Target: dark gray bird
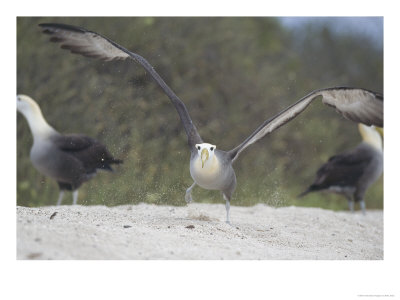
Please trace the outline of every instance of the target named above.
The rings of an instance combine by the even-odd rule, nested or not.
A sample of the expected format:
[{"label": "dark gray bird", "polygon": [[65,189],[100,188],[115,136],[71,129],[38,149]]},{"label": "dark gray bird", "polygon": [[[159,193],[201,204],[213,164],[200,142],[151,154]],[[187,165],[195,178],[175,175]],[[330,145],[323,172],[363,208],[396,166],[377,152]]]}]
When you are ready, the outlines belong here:
[{"label": "dark gray bird", "polygon": [[192,201],[191,191],[196,184],[206,189],[221,191],[226,202],[227,223],[229,223],[230,200],[236,186],[236,177],[232,165],[242,151],[266,135],[274,131],[294,118],[299,114],[315,99],[319,96],[323,96],[323,102],[334,107],[345,117],[355,121],[370,124],[383,124],[383,97],[379,94],[364,89],[346,88],[333,88],[317,90],[306,96],[262,124],[247,138],[241,144],[229,151],[218,150],[214,144],[204,143],[190,117],[184,104],[148,62],[141,56],[128,50],[111,40],[97,33],[78,27],[62,24],[39,24],[43,28],[43,32],[51,36],[50,41],[60,43],[62,49],[68,49],[74,53],[107,61],[130,58],[143,66],[170,99],[178,113],[188,138],[188,143],[191,154],[190,163],[190,173],[194,181],[193,185],[187,189],[185,198],[188,203]]},{"label": "dark gray bird", "polygon": [[381,175],[383,171],[383,157],[382,140],[380,135],[374,126],[369,127],[359,123],[359,130],[363,140],[356,148],[331,157],[329,160],[318,169],[314,182],[302,193],[297,197],[302,197],[311,192],[324,191],[344,195],[348,201],[349,209],[354,212],[354,202],[359,202],[362,211],[365,215],[365,205],[364,196],[369,186],[375,182]]},{"label": "dark gray bird", "polygon": [[76,134],[63,135],[59,133],[47,123],[43,116],[39,105],[27,95],[17,95],[17,110],[24,115],[30,127],[33,137],[33,145],[30,152],[30,159],[37,170],[44,175],[56,180],[60,188],[60,192],[57,205],[61,204],[65,189],[73,192],[73,204],[76,205],[78,198],[78,189],[83,182],[87,181],[96,175],[97,169],[112,171],[111,164],[122,164],[122,160],[113,158],[105,146],[94,139],[84,135]]}]

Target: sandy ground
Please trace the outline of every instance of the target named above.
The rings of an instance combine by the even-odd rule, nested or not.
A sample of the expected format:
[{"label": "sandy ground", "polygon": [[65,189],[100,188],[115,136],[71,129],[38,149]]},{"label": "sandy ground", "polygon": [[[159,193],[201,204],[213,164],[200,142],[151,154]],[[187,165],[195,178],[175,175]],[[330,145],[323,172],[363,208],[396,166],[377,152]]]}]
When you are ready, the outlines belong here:
[{"label": "sandy ground", "polygon": [[383,260],[383,211],[367,211],[366,217],[359,213],[337,212],[316,208],[289,207],[275,208],[264,205],[258,205],[251,207],[231,207],[231,226],[225,223],[225,206],[221,204],[202,204],[194,203],[184,207],[159,206],[146,204],[113,207],[97,206],[69,206],[33,208],[17,207],[17,259],[24,259],[256,259],[297,259],[352,260]]}]

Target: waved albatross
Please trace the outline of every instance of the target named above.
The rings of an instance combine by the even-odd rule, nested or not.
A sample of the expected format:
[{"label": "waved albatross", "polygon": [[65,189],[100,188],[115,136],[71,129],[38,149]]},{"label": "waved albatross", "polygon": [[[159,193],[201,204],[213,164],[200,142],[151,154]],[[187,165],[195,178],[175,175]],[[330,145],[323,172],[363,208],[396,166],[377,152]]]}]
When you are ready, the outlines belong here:
[{"label": "waved albatross", "polygon": [[238,146],[228,151],[218,150],[214,144],[204,143],[190,117],[185,105],[171,89],[145,58],[128,50],[115,42],[97,33],[79,27],[63,24],[39,24],[43,29],[43,33],[51,35],[50,41],[60,43],[62,49],[67,49],[74,53],[107,61],[130,58],[141,65],[152,77],[169,98],[177,111],[187,135],[191,154],[190,163],[190,173],[194,182],[186,191],[185,199],[188,203],[192,201],[191,191],[196,184],[203,188],[211,190],[220,190],[226,202],[226,223],[230,222],[229,218],[230,200],[236,186],[236,177],[232,165],[242,151],[249,146],[294,118],[304,110],[317,96],[322,96],[324,103],[334,107],[345,117],[354,121],[381,126],[383,122],[383,96],[367,90],[354,88],[333,88],[317,90],[309,94],[273,117],[265,121],[248,137]]},{"label": "waved albatross", "polygon": [[318,169],[314,182],[302,193],[297,197],[302,197],[311,192],[320,191],[326,191],[343,195],[347,198],[350,211],[354,212],[354,202],[359,202],[363,214],[365,214],[365,205],[364,196],[368,187],[374,183],[381,175],[383,171],[383,157],[382,140],[380,135],[374,126],[370,127],[360,124],[358,126],[363,141],[355,148],[337,155],[330,157],[329,160]]},{"label": "waved albatross", "polygon": [[65,190],[73,191],[73,204],[76,205],[78,198],[78,189],[83,182],[87,181],[96,175],[97,169],[112,171],[111,164],[120,164],[123,160],[114,159],[105,146],[94,139],[84,135],[78,134],[73,134],[63,135],[59,133],[47,123],[43,116],[39,105],[27,95],[17,95],[17,110],[24,115],[28,123],[33,136],[33,145],[30,152],[30,159],[37,170],[44,175],[52,178],[56,180],[60,188],[60,192],[57,205],[61,204]]}]

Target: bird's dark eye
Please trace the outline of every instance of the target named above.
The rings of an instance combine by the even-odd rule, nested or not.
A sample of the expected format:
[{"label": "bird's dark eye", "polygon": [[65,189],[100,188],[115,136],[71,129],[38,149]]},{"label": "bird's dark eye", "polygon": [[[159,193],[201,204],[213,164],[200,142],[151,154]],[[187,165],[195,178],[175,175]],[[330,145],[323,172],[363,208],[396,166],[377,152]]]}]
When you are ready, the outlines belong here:
[{"label": "bird's dark eye", "polygon": [[214,147],[211,147],[210,150],[213,151],[214,149]]},{"label": "bird's dark eye", "polygon": [[201,148],[202,147],[198,146],[197,149],[200,150]]}]

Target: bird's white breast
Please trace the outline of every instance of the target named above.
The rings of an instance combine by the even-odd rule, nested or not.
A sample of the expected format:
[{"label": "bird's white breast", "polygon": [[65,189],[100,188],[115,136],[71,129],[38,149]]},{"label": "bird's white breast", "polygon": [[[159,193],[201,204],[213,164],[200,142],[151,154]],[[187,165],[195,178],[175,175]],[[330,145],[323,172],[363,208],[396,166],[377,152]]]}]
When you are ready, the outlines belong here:
[{"label": "bird's white breast", "polygon": [[202,167],[202,163],[200,157],[198,156],[191,160],[190,165],[190,172],[193,179],[198,185],[204,188],[209,189],[220,189],[222,177],[221,179],[221,168],[219,162],[214,155],[210,160],[205,163],[204,167]]},{"label": "bird's white breast", "polygon": [[43,174],[47,176],[54,176],[54,175],[49,166],[50,165],[51,165],[50,159],[52,154],[52,151],[54,147],[50,141],[45,139],[36,139],[31,149],[30,153],[30,157],[33,164],[38,171]]}]

